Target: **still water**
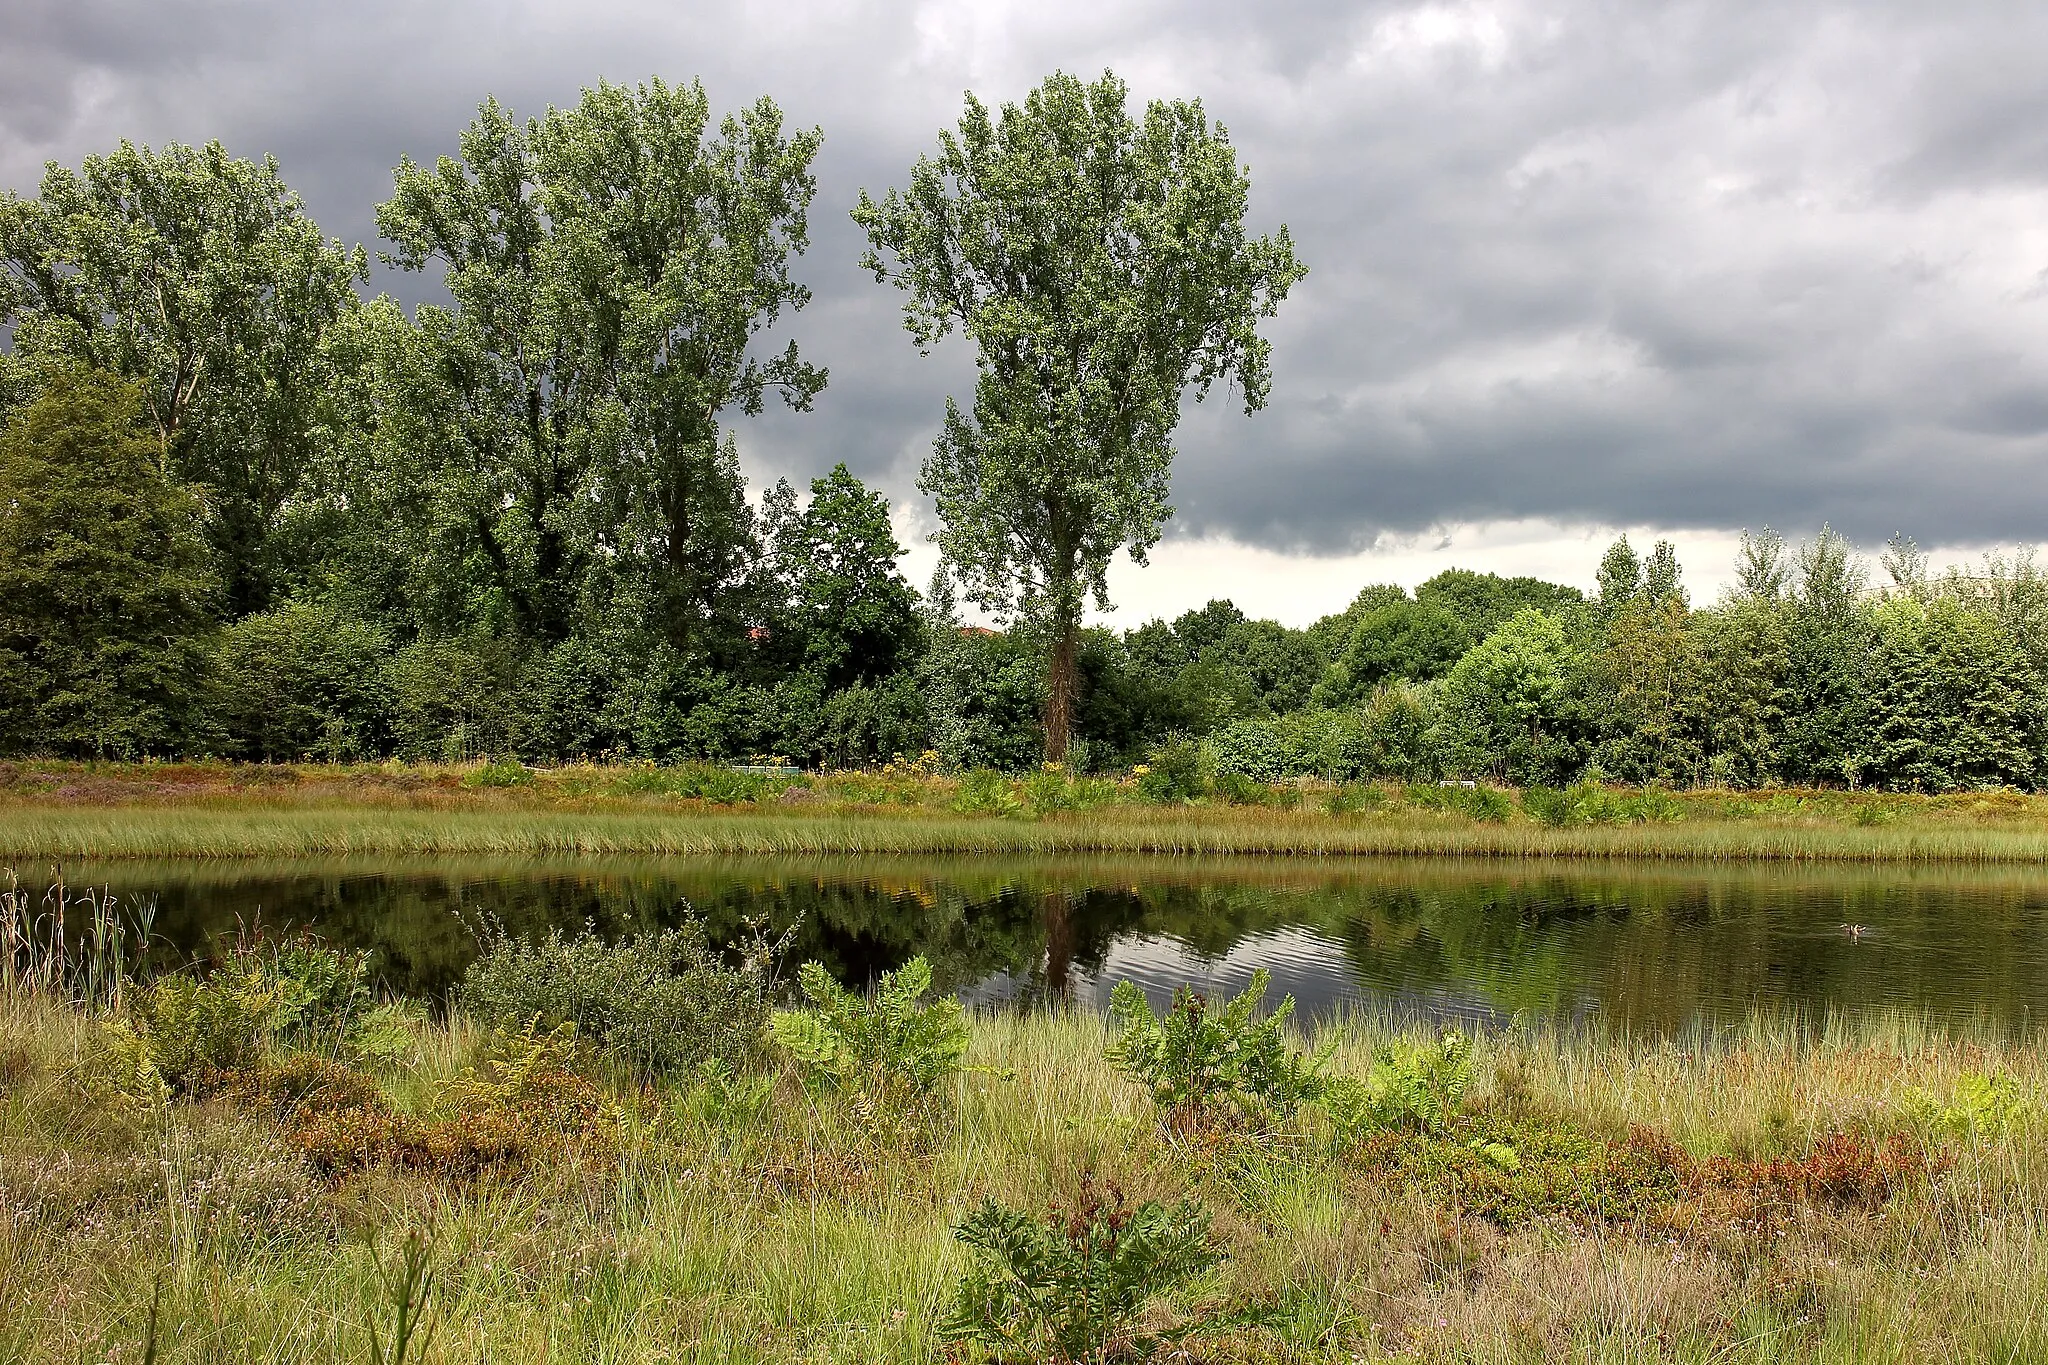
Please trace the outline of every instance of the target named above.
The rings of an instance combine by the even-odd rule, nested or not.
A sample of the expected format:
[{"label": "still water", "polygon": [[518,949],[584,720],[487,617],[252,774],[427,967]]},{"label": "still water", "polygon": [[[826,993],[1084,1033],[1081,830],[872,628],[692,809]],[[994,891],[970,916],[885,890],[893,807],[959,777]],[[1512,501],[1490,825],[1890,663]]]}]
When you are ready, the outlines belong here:
[{"label": "still water", "polygon": [[2002,1031],[2027,1031],[2048,1007],[2048,872],[1943,869],[1797,868],[1367,860],[667,859],[568,861],[419,860],[85,864],[64,869],[66,882],[154,903],[157,960],[195,958],[242,925],[311,930],[338,944],[374,949],[385,982],[409,993],[445,993],[476,950],[472,926],[488,918],[521,935],[590,924],[607,937],[671,923],[693,905],[720,938],[736,937],[748,916],[798,928],[793,960],[820,959],[842,979],[857,982],[923,953],[946,988],[984,1004],[1062,998],[1100,1004],[1118,979],[1133,979],[1160,996],[1182,982],[1228,992],[1263,966],[1309,1018],[1357,1007],[1403,1015],[1499,1022],[1516,1016],[1607,1023],[1645,1034],[1734,1022],[1760,1010],[1820,1017],[1895,1009]]}]

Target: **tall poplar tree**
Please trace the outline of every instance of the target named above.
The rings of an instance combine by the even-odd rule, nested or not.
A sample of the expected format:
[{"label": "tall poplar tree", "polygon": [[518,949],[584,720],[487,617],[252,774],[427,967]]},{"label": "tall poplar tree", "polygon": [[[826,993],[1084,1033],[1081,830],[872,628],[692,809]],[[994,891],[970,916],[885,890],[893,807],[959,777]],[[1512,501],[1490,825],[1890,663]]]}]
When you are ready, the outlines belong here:
[{"label": "tall poplar tree", "polygon": [[263,608],[286,570],[271,544],[325,435],[323,409],[335,377],[328,350],[330,335],[357,309],[356,283],[367,276],[366,254],[324,237],[269,157],[259,163],[231,157],[217,141],[198,148],[173,143],[156,150],[124,141],[112,154],[87,157],[78,171],[50,163],[35,199],[0,192],[0,321],[12,325],[19,359],[114,373],[132,382],[157,447],[160,476],[205,490],[203,521],[232,615]]},{"label": "tall poplar tree", "polygon": [[759,412],[772,392],[801,411],[825,385],[826,372],[803,361],[795,345],[758,354],[756,337],[811,297],[789,266],[805,249],[820,130],[785,131],[782,112],[766,97],[714,123],[704,88],[655,82],[633,89],[601,83],[573,106],[524,123],[490,100],[461,137],[460,156],[396,169],[394,195],[377,213],[399,267],[444,266],[454,308],[420,308],[414,354],[386,366],[401,457],[430,454],[444,472],[443,512],[455,555],[484,562],[522,631],[545,641],[570,635],[580,614],[623,593],[678,646],[698,646],[723,594],[737,584],[751,555],[752,527],[732,447],[719,439],[722,414]]},{"label": "tall poplar tree", "polygon": [[1110,72],[1091,84],[1057,72],[1019,103],[994,114],[970,93],[961,121],[911,171],[909,187],[875,200],[864,192],[852,215],[869,236],[865,266],[906,292],[905,325],[924,351],[957,328],[976,347],[978,376],[971,412],[951,401],[920,486],[938,502],[941,552],[972,599],[989,611],[1017,615],[1049,637],[1044,753],[1049,760],[1064,760],[1077,704],[1079,626],[1086,601],[1107,607],[1106,569],[1119,549],[1141,564],[1171,513],[1167,498],[1182,391],[1192,386],[1199,401],[1218,380],[1236,379],[1248,414],[1264,405],[1270,384],[1269,343],[1256,329],[1304,274],[1286,230],[1252,239],[1244,227],[1250,183],[1223,126],[1211,124],[1199,101],[1153,101],[1138,120],[1127,111],[1127,87]]}]

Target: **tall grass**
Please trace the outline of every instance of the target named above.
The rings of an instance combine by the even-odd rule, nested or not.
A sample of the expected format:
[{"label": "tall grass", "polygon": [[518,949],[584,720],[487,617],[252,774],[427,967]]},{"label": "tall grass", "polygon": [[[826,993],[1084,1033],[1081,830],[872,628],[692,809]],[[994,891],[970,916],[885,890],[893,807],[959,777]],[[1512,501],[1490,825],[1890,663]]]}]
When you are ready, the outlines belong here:
[{"label": "tall grass", "polygon": [[[271,1120],[217,1099],[118,1118],[79,1091],[77,1059],[91,1051],[91,1024],[45,995],[0,996],[7,1055],[0,1069],[0,1359],[136,1361],[154,1303],[160,1361],[368,1360],[371,1324],[390,1321],[389,1271],[411,1234],[430,1235],[435,1270],[431,1361],[936,1362],[953,1358],[934,1326],[968,1259],[950,1229],[982,1197],[1045,1210],[1090,1170],[1145,1198],[1192,1194],[1212,1210],[1232,1260],[1188,1299],[1235,1312],[1241,1326],[1197,1344],[1202,1358],[1223,1361],[1631,1362],[2021,1360],[2044,1359],[2048,1302],[2048,1050],[2036,1041],[1950,1033],[1906,1015],[1807,1021],[1760,1015],[1738,1027],[1681,1039],[1517,1027],[1482,1040],[1478,1105],[1512,1104],[1609,1133],[1642,1123],[1670,1132],[1701,1157],[1769,1158],[1830,1130],[1891,1128],[1914,1091],[1946,1097],[1968,1071],[2008,1076],[2036,1106],[2022,1123],[1950,1144],[1946,1173],[1877,1211],[1798,1209],[1754,1227],[1553,1220],[1504,1230],[1431,1193],[1367,1175],[1307,1143],[1279,1142],[1248,1151],[1205,1148],[1164,1134],[1141,1091],[1104,1060],[1105,1023],[1084,1012],[978,1014],[952,1126],[937,1147],[848,1165],[844,1131],[787,1075],[763,1121],[739,1128],[690,1120],[673,1090],[616,1089],[627,1136],[607,1168],[546,1167],[469,1184],[384,1168],[328,1183],[309,1176]],[[426,1108],[475,1057],[480,1035],[459,1016],[426,1028],[416,1057],[380,1081],[406,1108]],[[1400,1025],[1359,1015],[1326,1026],[1337,1069],[1361,1073]]]},{"label": "tall grass", "polygon": [[1344,817],[1253,808],[1116,808],[1015,820],[857,807],[823,812],[705,808],[593,810],[506,807],[414,809],[373,805],[155,805],[112,806],[0,805],[0,857],[49,859],[163,857],[232,858],[367,854],[553,855],[562,854],[1131,854],[1189,856],[1379,856],[1922,863],[2037,863],[2048,859],[2048,820],[1978,824],[1934,817],[1870,826],[1756,819],[1704,819],[1655,824],[1554,828],[1532,823],[1474,823],[1458,815],[1404,810]]},{"label": "tall grass", "polygon": [[119,1009],[127,986],[145,962],[155,915],[155,902],[143,899],[126,910],[107,888],[72,889],[59,873],[39,897],[22,887],[15,869],[7,868],[0,896],[0,995],[35,994],[73,1002],[91,1009]]}]

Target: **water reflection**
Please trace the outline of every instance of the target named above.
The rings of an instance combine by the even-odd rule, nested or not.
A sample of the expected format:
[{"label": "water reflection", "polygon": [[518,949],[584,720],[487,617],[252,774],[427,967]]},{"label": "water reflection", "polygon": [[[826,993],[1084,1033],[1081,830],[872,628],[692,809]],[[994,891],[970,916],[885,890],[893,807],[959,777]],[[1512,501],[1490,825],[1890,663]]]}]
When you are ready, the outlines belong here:
[{"label": "water reflection", "polygon": [[662,860],[525,862],[477,860],[107,864],[66,869],[68,880],[157,898],[157,930],[169,954],[193,958],[240,925],[311,927],[336,942],[372,948],[393,987],[430,994],[447,990],[475,951],[471,926],[488,917],[527,935],[588,922],[607,936],[672,922],[685,900],[707,916],[716,935],[735,936],[749,917],[799,926],[795,952],[857,982],[923,952],[946,987],[976,1001],[1104,1000],[1116,979],[1133,979],[1161,997],[1182,980],[1228,992],[1264,966],[1309,1016],[1360,1006],[1441,1017],[1601,1019],[1649,1033],[1738,1019],[1757,1007],[1819,1013],[1899,1007],[2006,1029],[2027,1028],[2048,993],[2048,876],[2020,871],[1626,867],[1433,861],[981,860]]}]

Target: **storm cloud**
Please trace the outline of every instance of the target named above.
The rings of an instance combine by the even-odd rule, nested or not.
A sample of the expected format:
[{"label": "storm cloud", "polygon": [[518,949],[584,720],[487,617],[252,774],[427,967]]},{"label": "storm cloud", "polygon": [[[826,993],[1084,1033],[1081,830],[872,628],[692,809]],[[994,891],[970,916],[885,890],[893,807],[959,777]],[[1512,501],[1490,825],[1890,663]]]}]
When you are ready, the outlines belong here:
[{"label": "storm cloud", "polygon": [[[45,158],[70,163],[116,142],[221,139],[238,155],[273,153],[331,234],[376,245],[372,212],[399,157],[443,154],[486,94],[533,114],[598,80],[702,79],[721,109],[765,93],[826,134],[806,277],[817,299],[788,329],[833,377],[815,412],[743,421],[741,447],[756,477],[807,476],[838,461],[908,499],[948,392],[965,393],[971,362],[956,346],[923,360],[900,329],[898,298],[863,274],[847,209],[859,189],[896,185],[971,89],[992,101],[1019,97],[1049,70],[1118,71],[1140,96],[1201,96],[1252,168],[1255,226],[1288,224],[1311,271],[1273,325],[1276,379],[1267,411],[1247,419],[1223,392],[1188,412],[1175,479],[1176,531],[1278,552],[1335,555],[1447,525],[1517,520],[1705,529],[1832,522],[1869,541],[1901,528],[1942,546],[2040,539],[2048,499],[2048,8],[2027,4],[1616,3],[1248,4],[1041,0],[1026,4],[375,3],[336,7],[172,0],[13,0],[0,59],[0,184],[31,194]],[[423,298],[427,284],[385,274],[377,286]]]}]

